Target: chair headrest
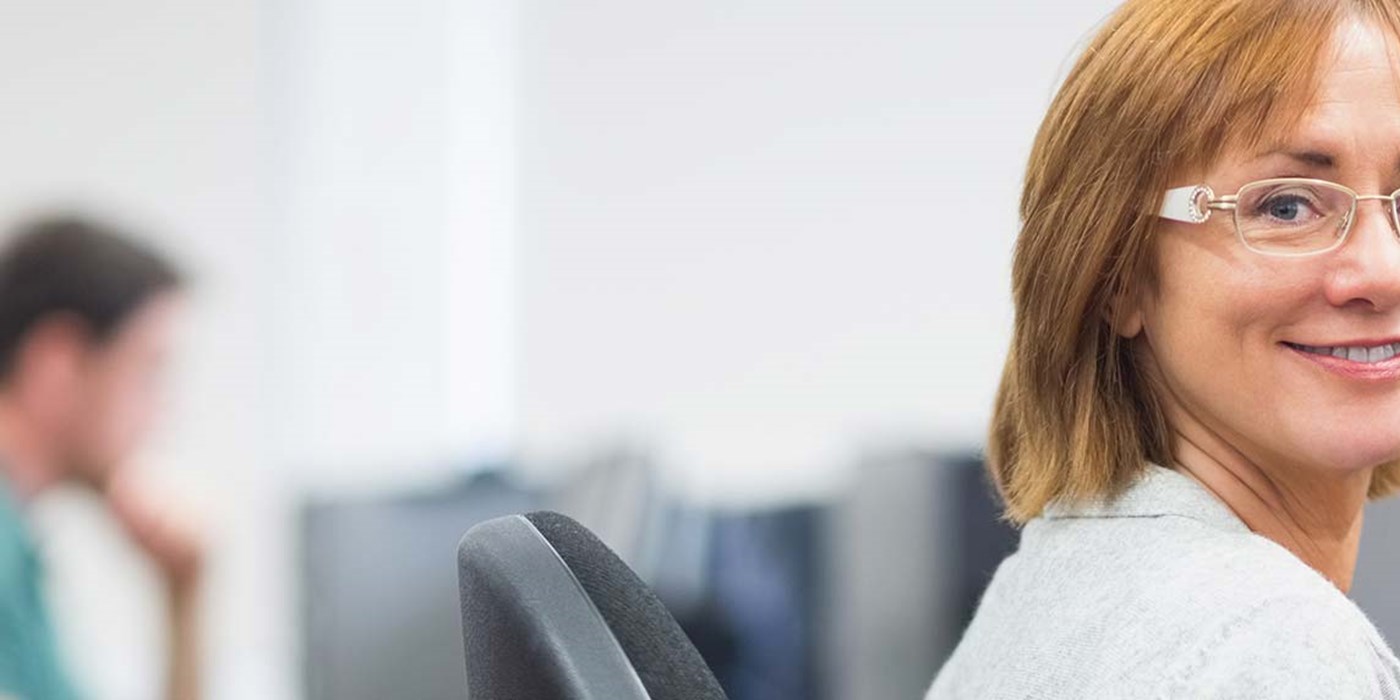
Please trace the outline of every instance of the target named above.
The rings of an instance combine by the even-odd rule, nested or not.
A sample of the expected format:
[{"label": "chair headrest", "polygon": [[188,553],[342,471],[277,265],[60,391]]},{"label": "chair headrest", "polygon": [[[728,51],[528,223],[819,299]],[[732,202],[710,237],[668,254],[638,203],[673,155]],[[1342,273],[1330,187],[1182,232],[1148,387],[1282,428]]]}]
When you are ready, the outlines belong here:
[{"label": "chair headrest", "polygon": [[490,520],[469,530],[459,548],[459,570],[469,698],[495,698],[645,700],[724,700],[725,696],[713,674],[663,604],[617,555],[581,524],[558,513],[545,511]]}]

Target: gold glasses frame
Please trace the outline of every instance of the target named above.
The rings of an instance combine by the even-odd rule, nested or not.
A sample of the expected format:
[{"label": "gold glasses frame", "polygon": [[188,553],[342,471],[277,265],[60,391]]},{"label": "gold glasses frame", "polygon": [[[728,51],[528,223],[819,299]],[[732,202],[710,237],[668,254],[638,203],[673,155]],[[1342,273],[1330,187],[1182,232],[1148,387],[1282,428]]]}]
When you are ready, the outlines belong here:
[{"label": "gold glasses frame", "polygon": [[[1169,189],[1165,194],[1158,214],[1161,218],[1191,224],[1202,224],[1210,220],[1213,211],[1230,211],[1237,238],[1247,249],[1258,254],[1276,257],[1309,257],[1333,251],[1342,246],[1349,236],[1359,202],[1373,200],[1389,202],[1390,220],[1393,231],[1400,235],[1400,188],[1389,195],[1362,195],[1343,185],[1325,180],[1309,178],[1273,178],[1246,183],[1234,194],[1217,197],[1209,186],[1202,184]],[[1294,253],[1256,248],[1246,239],[1240,224],[1237,205],[1242,194],[1254,188],[1265,186],[1281,186],[1294,185],[1329,188],[1349,196],[1352,201],[1342,223],[1342,231],[1330,245],[1320,249]]]}]

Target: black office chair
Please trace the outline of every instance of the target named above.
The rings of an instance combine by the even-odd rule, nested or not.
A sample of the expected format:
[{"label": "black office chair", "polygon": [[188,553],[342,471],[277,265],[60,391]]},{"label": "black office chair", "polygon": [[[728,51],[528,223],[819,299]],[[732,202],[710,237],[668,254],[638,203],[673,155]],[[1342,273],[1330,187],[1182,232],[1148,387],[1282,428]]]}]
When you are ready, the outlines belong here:
[{"label": "black office chair", "polygon": [[459,574],[468,695],[473,700],[725,700],[725,696],[710,669],[657,597],[611,550],[578,522],[557,513],[545,511],[493,519],[469,529],[459,545]]}]

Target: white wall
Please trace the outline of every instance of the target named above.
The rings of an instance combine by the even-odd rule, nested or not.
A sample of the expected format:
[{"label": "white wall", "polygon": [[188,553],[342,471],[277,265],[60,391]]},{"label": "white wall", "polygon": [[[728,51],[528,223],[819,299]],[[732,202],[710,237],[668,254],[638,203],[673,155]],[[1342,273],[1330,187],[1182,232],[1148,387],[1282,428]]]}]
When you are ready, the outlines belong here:
[{"label": "white wall", "polygon": [[[454,464],[500,453],[511,440],[513,401],[510,215],[510,15],[504,2],[232,0],[82,2],[10,0],[0,13],[0,208],[6,220],[38,204],[72,202],[150,229],[156,242],[192,269],[197,285],[170,418],[145,461],[190,508],[207,516],[214,547],[208,602],[208,679],[213,698],[290,698],[300,695],[293,511],[302,494],[403,484],[443,476]],[[54,601],[75,664],[96,698],[155,698],[162,656],[155,580],[90,497],[70,492],[50,494],[35,511],[52,563]]]},{"label": "white wall", "polygon": [[[1007,267],[1022,160],[1066,56],[1111,3],[928,3],[858,0],[657,3],[629,0],[568,3],[496,0],[186,0],[8,0],[0,21],[0,214],[55,195],[102,204],[151,229],[200,279],[173,412],[149,462],[212,521],[219,555],[210,592],[210,680],[213,697],[276,700],[299,695],[291,512],[302,491],[373,487],[441,476],[448,461],[499,452],[516,439],[543,457],[612,436],[640,437],[659,446],[701,497],[734,500],[776,500],[831,489],[860,440],[900,437],[970,443],[979,440],[1009,327]],[[42,520],[52,540],[64,620],[99,698],[149,698],[158,678],[154,636],[140,628],[154,604],[150,579],[87,501],[54,499]]]},{"label": "white wall", "polygon": [[[214,537],[228,556],[216,575],[217,600],[233,603],[213,612],[211,643],[220,662],[215,678],[228,688],[231,673],[248,673],[244,688],[257,688],[274,671],[265,659],[255,664],[238,663],[241,654],[279,643],[265,617],[247,612],[285,613],[273,591],[251,584],[253,552],[260,527],[256,511],[269,467],[261,428],[267,401],[260,375],[266,258],[269,242],[261,183],[259,15],[256,3],[203,0],[175,3],[140,0],[100,3],[65,0],[7,0],[0,23],[0,206],[7,221],[20,210],[55,201],[83,202],[149,229],[198,277],[198,314],[190,325],[169,427],[147,460],[217,524]],[[157,608],[149,579],[115,538],[101,536],[105,522],[81,501],[53,500],[41,511],[44,533],[53,543],[55,583],[74,661],[87,674],[98,697],[148,699],[156,680],[154,645],[160,636],[143,614]]]},{"label": "white wall", "polygon": [[369,485],[440,473],[446,462],[502,452],[513,437],[513,248],[510,234],[513,186],[510,136],[511,18],[502,0],[452,4],[434,0],[304,0],[269,11],[278,34],[268,53],[278,70],[268,94],[276,115],[271,125],[278,145],[271,154],[279,232],[274,336],[287,361],[275,369],[285,390],[277,441],[282,459],[298,466],[309,484]]},{"label": "white wall", "polygon": [[1106,0],[1073,3],[989,2],[956,4],[886,0],[655,3],[644,0],[606,0],[588,3],[526,2],[522,11],[519,192],[522,259],[521,428],[534,450],[553,453],[606,433],[639,433],[656,440],[691,485],[713,499],[765,500],[830,489],[862,440],[909,440],[980,444],[1010,325],[1009,262],[1022,169],[1032,137],[1073,48],[1114,4]]}]

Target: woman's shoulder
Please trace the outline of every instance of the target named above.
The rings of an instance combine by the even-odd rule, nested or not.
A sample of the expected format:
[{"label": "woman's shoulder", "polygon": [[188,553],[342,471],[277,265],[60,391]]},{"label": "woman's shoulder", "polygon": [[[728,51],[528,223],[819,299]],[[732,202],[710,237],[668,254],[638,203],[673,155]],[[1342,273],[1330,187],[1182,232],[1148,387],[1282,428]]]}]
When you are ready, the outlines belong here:
[{"label": "woman's shoulder", "polygon": [[1400,697],[1400,662],[1363,611],[1334,584],[1283,547],[1259,535],[1250,534],[1241,539],[1223,538],[1203,554],[1229,557],[1213,564],[1186,565],[1177,583],[1184,589],[1183,604],[1196,611],[1197,643],[1192,652],[1179,655],[1174,669],[1168,673],[1168,697],[1297,697],[1309,689],[1325,690],[1333,697]]},{"label": "woman's shoulder", "polygon": [[1241,609],[1269,601],[1306,601],[1315,607],[1332,608],[1351,605],[1348,599],[1326,578],[1287,549],[1265,537],[1248,531],[1227,531],[1187,521],[1161,523],[1158,536],[1144,538],[1143,546],[1150,566],[1138,573],[1148,578],[1196,594],[1189,597],[1192,605],[1211,605],[1212,598],[1229,609]]},{"label": "woman's shoulder", "polygon": [[1169,697],[1400,697],[1400,663],[1361,613],[1341,595],[1330,596],[1302,589],[1292,594],[1271,596],[1219,618],[1188,653],[1178,655],[1162,674],[1162,695]]},{"label": "woman's shoulder", "polygon": [[[1019,585],[1034,585],[1052,572],[1065,579],[1063,591],[1120,591],[1109,599],[1127,604],[1144,615],[1156,614],[1186,623],[1205,624],[1237,612],[1267,605],[1271,611],[1299,605],[1347,619],[1360,611],[1332,583],[1285,548],[1233,521],[1177,512],[1107,516],[1043,518],[1027,526],[1018,552],[1007,563],[1007,583],[1020,578]],[[1085,602],[1092,606],[1098,595],[1092,593]]]},{"label": "woman's shoulder", "polygon": [[1025,526],[1018,557],[1062,571],[1118,580],[1120,584],[1152,589],[1169,588],[1197,592],[1205,600],[1192,600],[1193,605],[1209,605],[1213,598],[1233,609],[1271,596],[1306,597],[1334,603],[1345,599],[1330,582],[1282,546],[1251,531],[1229,508],[1192,479],[1174,471],[1150,464],[1144,476],[1128,491],[1111,500],[1069,505],[1057,504]]},{"label": "woman's shoulder", "polygon": [[1301,697],[1325,687],[1343,693],[1315,693],[1314,697],[1386,697],[1374,690],[1383,686],[1400,696],[1400,665],[1359,609],[1334,586],[1283,548],[1253,533],[1222,530],[1188,518],[1134,519],[1042,523],[997,571],[965,636],[939,678],[944,692],[929,697],[1001,697],[1053,686],[1083,697]]}]

